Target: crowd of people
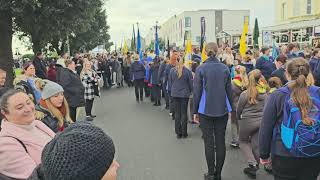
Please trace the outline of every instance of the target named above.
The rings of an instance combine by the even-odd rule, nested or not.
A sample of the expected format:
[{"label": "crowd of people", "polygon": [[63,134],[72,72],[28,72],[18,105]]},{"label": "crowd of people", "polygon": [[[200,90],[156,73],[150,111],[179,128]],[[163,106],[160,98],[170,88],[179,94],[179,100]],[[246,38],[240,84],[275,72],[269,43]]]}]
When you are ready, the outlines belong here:
[{"label": "crowd of people", "polygon": [[[138,53],[131,52],[120,54],[116,53],[91,55],[76,53],[72,59],[65,52],[57,61],[48,63],[41,52],[37,53],[34,61],[23,64],[23,74],[15,77],[13,90],[5,86],[6,72],[0,68],[0,105],[2,120],[0,135],[0,179],[94,179],[111,180],[116,179],[116,172],[119,165],[114,158],[115,150],[112,139],[99,128],[88,122],[95,120],[92,111],[95,98],[101,96],[101,89],[115,87],[120,88],[126,85],[134,88],[137,105],[148,98],[157,106],[161,106],[163,100],[171,118],[175,121],[175,133],[178,140],[188,138],[188,123],[199,124],[202,134],[208,171],[204,176],[204,180],[220,180],[226,155],[226,128],[230,118],[231,135],[230,146],[241,149],[248,165],[242,169],[249,178],[256,179],[258,170],[261,166],[277,180],[316,180],[320,171],[320,90],[320,49],[300,51],[298,44],[290,44],[279,49],[280,54],[273,59],[270,47],[262,47],[260,51],[248,50],[244,56],[230,47],[219,47],[214,42],[206,45],[207,59],[202,60],[199,48],[195,48],[191,60],[187,60],[184,50],[173,49],[157,57],[152,50],[141,58]],[[84,107],[86,116],[85,121],[79,121],[79,110]]]}]

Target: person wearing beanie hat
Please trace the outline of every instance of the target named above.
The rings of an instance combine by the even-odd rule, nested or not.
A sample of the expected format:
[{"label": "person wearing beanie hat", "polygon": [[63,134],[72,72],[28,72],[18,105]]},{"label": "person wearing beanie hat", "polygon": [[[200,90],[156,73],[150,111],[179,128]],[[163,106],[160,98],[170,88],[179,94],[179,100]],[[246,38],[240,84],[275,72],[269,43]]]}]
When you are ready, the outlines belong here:
[{"label": "person wearing beanie hat", "polygon": [[66,98],[65,98],[63,93],[64,91],[62,87],[58,84],[54,82],[47,80],[43,80],[41,83],[42,94],[42,98],[39,103],[36,107],[36,119],[41,121],[49,127],[50,129],[56,133],[60,131],[63,131],[72,121],[69,114],[69,107]]},{"label": "person wearing beanie hat", "polygon": [[119,165],[114,159],[115,155],[115,149],[114,144],[111,138],[103,132],[103,130],[96,126],[88,122],[78,122],[71,125],[63,132],[59,134],[45,146],[41,156],[42,163],[33,173],[29,178],[29,180],[116,180],[117,172]]}]

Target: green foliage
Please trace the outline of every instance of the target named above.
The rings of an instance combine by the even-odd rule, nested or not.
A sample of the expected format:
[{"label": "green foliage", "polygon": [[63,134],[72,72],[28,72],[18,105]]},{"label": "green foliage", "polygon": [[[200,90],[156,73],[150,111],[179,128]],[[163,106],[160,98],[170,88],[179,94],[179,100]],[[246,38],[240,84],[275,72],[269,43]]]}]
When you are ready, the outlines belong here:
[{"label": "green foliage", "polygon": [[110,38],[110,35],[108,34],[109,26],[107,25],[106,18],[107,18],[105,10],[99,10],[101,11],[96,11],[94,16],[89,25],[88,26],[87,30],[83,32],[79,31],[74,33],[74,36],[70,36],[70,44],[71,52],[77,51],[84,52],[87,50],[90,50],[94,48],[98,45],[105,45],[106,49],[108,49],[114,44],[109,42]]},{"label": "green foliage", "polygon": [[[99,41],[97,44],[101,43],[102,39],[105,44],[109,45],[109,40],[108,27],[105,20],[99,19],[100,18],[106,18],[102,0],[59,0],[55,1],[49,0],[1,0],[0,10],[10,10],[13,16],[14,31],[18,31],[22,32],[24,36],[29,36],[32,43],[32,48],[35,53],[42,50],[48,49],[52,51],[56,51],[59,53],[66,50],[66,45],[67,41],[72,35],[76,35],[74,40],[82,34],[88,32],[92,32],[92,29],[102,28],[98,30],[101,31]],[[91,48],[92,42],[98,38],[92,33],[83,39],[88,40]],[[94,25],[98,18],[99,25]]]},{"label": "green foliage", "polygon": [[34,59],[34,54],[25,54],[22,56],[22,60],[23,59],[27,58],[31,60]]}]

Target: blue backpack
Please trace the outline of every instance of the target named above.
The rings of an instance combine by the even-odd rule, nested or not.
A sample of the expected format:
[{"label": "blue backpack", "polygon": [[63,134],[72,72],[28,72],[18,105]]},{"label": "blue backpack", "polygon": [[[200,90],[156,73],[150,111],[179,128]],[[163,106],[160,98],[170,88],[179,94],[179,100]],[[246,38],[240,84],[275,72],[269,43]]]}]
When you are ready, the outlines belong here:
[{"label": "blue backpack", "polygon": [[301,113],[299,109],[293,101],[291,97],[291,90],[287,87],[280,88],[279,91],[285,93],[286,97],[283,110],[283,120],[280,125],[280,129],[281,137],[283,143],[292,156],[297,157],[315,157],[320,156],[320,103],[319,92],[320,88],[312,85],[309,89],[309,93],[313,103],[313,107],[308,114],[309,118],[314,119],[314,126],[308,126],[304,124],[303,125]]}]

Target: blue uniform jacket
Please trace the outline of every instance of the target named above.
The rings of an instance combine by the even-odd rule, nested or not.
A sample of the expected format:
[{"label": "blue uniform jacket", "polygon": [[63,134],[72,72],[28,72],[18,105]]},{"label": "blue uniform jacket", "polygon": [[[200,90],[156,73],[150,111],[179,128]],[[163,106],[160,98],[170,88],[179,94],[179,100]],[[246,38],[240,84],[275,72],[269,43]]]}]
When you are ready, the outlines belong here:
[{"label": "blue uniform jacket", "polygon": [[194,100],[193,109],[195,115],[199,113],[211,117],[220,117],[225,115],[232,110],[232,97],[231,80],[229,68],[218,60],[218,59],[214,57],[210,57],[206,62],[199,66],[196,71],[194,82],[194,97],[193,95]]},{"label": "blue uniform jacket", "polygon": [[130,69],[130,74],[131,80],[145,79],[145,73],[146,71],[144,65],[139,61],[134,61],[131,66]]},{"label": "blue uniform jacket", "polygon": [[170,71],[168,82],[168,85],[171,90],[171,95],[172,97],[185,98],[189,98],[192,92],[193,87],[192,76],[192,72],[188,69],[184,67],[183,68],[182,74],[181,78],[178,78],[177,72],[176,68],[172,68]]}]

